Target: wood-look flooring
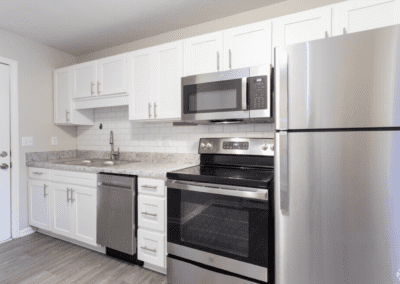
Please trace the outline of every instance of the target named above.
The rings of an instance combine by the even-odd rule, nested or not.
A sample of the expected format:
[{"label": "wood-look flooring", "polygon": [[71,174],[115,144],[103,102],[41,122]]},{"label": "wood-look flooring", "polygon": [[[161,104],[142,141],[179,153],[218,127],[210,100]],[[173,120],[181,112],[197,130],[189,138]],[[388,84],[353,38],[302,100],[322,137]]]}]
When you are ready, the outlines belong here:
[{"label": "wood-look flooring", "polygon": [[103,284],[107,283],[120,284],[167,284],[167,280],[166,276],[146,269],[141,267],[124,262],[73,244],[38,233],[35,233],[28,236],[0,244],[0,283],[18,283],[23,284],[38,283],[43,284],[48,283],[52,284],[59,283],[88,283]]}]

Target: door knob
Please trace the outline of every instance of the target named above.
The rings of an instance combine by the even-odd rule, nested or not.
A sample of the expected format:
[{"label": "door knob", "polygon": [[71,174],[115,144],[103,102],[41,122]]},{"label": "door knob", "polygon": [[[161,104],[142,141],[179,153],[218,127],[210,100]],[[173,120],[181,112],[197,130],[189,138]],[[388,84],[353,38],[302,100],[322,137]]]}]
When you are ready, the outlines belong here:
[{"label": "door knob", "polygon": [[0,155],[0,157],[6,157],[7,156],[7,152],[3,151]]},{"label": "door knob", "polygon": [[0,167],[0,169],[4,170],[8,169],[9,166],[7,164],[3,163]]}]

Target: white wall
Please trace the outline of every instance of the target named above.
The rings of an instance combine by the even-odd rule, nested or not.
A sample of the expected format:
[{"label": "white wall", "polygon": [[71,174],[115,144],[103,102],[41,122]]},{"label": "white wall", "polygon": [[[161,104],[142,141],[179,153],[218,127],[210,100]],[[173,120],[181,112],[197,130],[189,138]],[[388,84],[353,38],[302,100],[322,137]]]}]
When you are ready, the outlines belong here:
[{"label": "white wall", "polygon": [[[20,230],[28,227],[27,202],[27,168],[25,165],[25,153],[29,152],[76,149],[76,127],[58,127],[53,124],[53,86],[52,73],[53,69],[77,63],[76,57],[40,44],[31,40],[0,29],[0,56],[18,61],[19,117],[19,131],[20,137],[27,136],[34,136],[34,147],[22,147],[20,142],[20,200],[19,204],[20,226]],[[59,146],[51,146],[50,136],[58,136]]]},{"label": "white wall", "polygon": [[[172,126],[172,123],[153,123],[131,122],[128,119],[128,106],[114,107],[95,109],[95,126],[78,126],[78,150],[89,150],[110,151],[109,139],[111,129],[114,133],[114,137],[115,147],[120,147],[120,151],[135,152],[185,153],[197,153],[199,139],[203,137],[253,137],[257,138],[264,137],[273,137],[273,124],[239,124],[217,125],[181,126]],[[101,122],[103,126],[103,130],[98,129]]]}]

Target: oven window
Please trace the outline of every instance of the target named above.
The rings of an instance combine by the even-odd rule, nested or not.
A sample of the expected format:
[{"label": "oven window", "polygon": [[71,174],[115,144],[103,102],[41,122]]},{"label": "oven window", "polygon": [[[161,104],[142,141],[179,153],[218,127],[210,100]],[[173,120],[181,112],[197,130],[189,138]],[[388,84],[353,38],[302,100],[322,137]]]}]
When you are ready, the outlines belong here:
[{"label": "oven window", "polygon": [[168,188],[168,242],[171,242],[220,255],[241,260],[259,265],[266,265],[266,260],[268,256],[268,202],[242,198]]},{"label": "oven window", "polygon": [[241,109],[242,99],[242,80],[240,79],[222,81],[183,86],[185,104],[185,113],[200,113],[220,111],[235,111]]}]

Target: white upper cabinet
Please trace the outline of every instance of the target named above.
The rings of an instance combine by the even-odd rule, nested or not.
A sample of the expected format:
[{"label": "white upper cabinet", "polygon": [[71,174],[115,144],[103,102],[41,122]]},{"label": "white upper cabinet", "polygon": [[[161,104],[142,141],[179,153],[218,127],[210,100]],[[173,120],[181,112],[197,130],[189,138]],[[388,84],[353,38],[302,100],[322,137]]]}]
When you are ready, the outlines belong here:
[{"label": "white upper cabinet", "polygon": [[224,31],[224,64],[225,70],[242,68],[267,64],[271,64],[271,34],[272,32],[271,21],[265,21],[234,28]]},{"label": "white upper cabinet", "polygon": [[272,20],[273,40],[272,42],[273,48],[298,43],[324,38],[332,35],[331,12],[331,7],[324,7],[306,11],[277,18]]},{"label": "white upper cabinet", "polygon": [[155,62],[155,71],[154,75],[155,89],[153,106],[154,118],[157,119],[180,119],[181,115],[181,77],[183,77],[183,41],[178,41],[154,47]]},{"label": "white upper cabinet", "polygon": [[223,40],[223,32],[222,31],[191,38],[184,40],[184,72],[185,76],[222,71],[224,68],[223,63],[224,63]]},{"label": "white upper cabinet", "polygon": [[96,88],[97,92],[97,95],[109,95],[128,92],[127,75],[127,54],[121,54],[114,56],[98,60],[97,61],[97,84]]},{"label": "white upper cabinet", "polygon": [[352,33],[399,24],[400,24],[400,0],[353,0],[340,3],[333,6],[333,36],[342,35],[345,33]]},{"label": "white upper cabinet", "polygon": [[54,84],[54,123],[62,125],[94,125],[93,113],[92,109],[83,110],[79,111],[73,109],[72,92],[72,83],[71,81],[72,67],[68,67],[54,70],[53,74]]},{"label": "white upper cabinet", "polygon": [[154,89],[152,79],[154,72],[154,64],[153,47],[132,52],[128,56],[128,67],[130,75],[129,83],[130,85],[129,114],[129,120],[144,120],[153,118],[153,113]]},{"label": "white upper cabinet", "polygon": [[96,61],[88,62],[72,66],[72,98],[85,98],[94,96],[97,92],[96,87],[97,87],[96,82],[97,77],[96,70],[97,72],[96,65]]}]

